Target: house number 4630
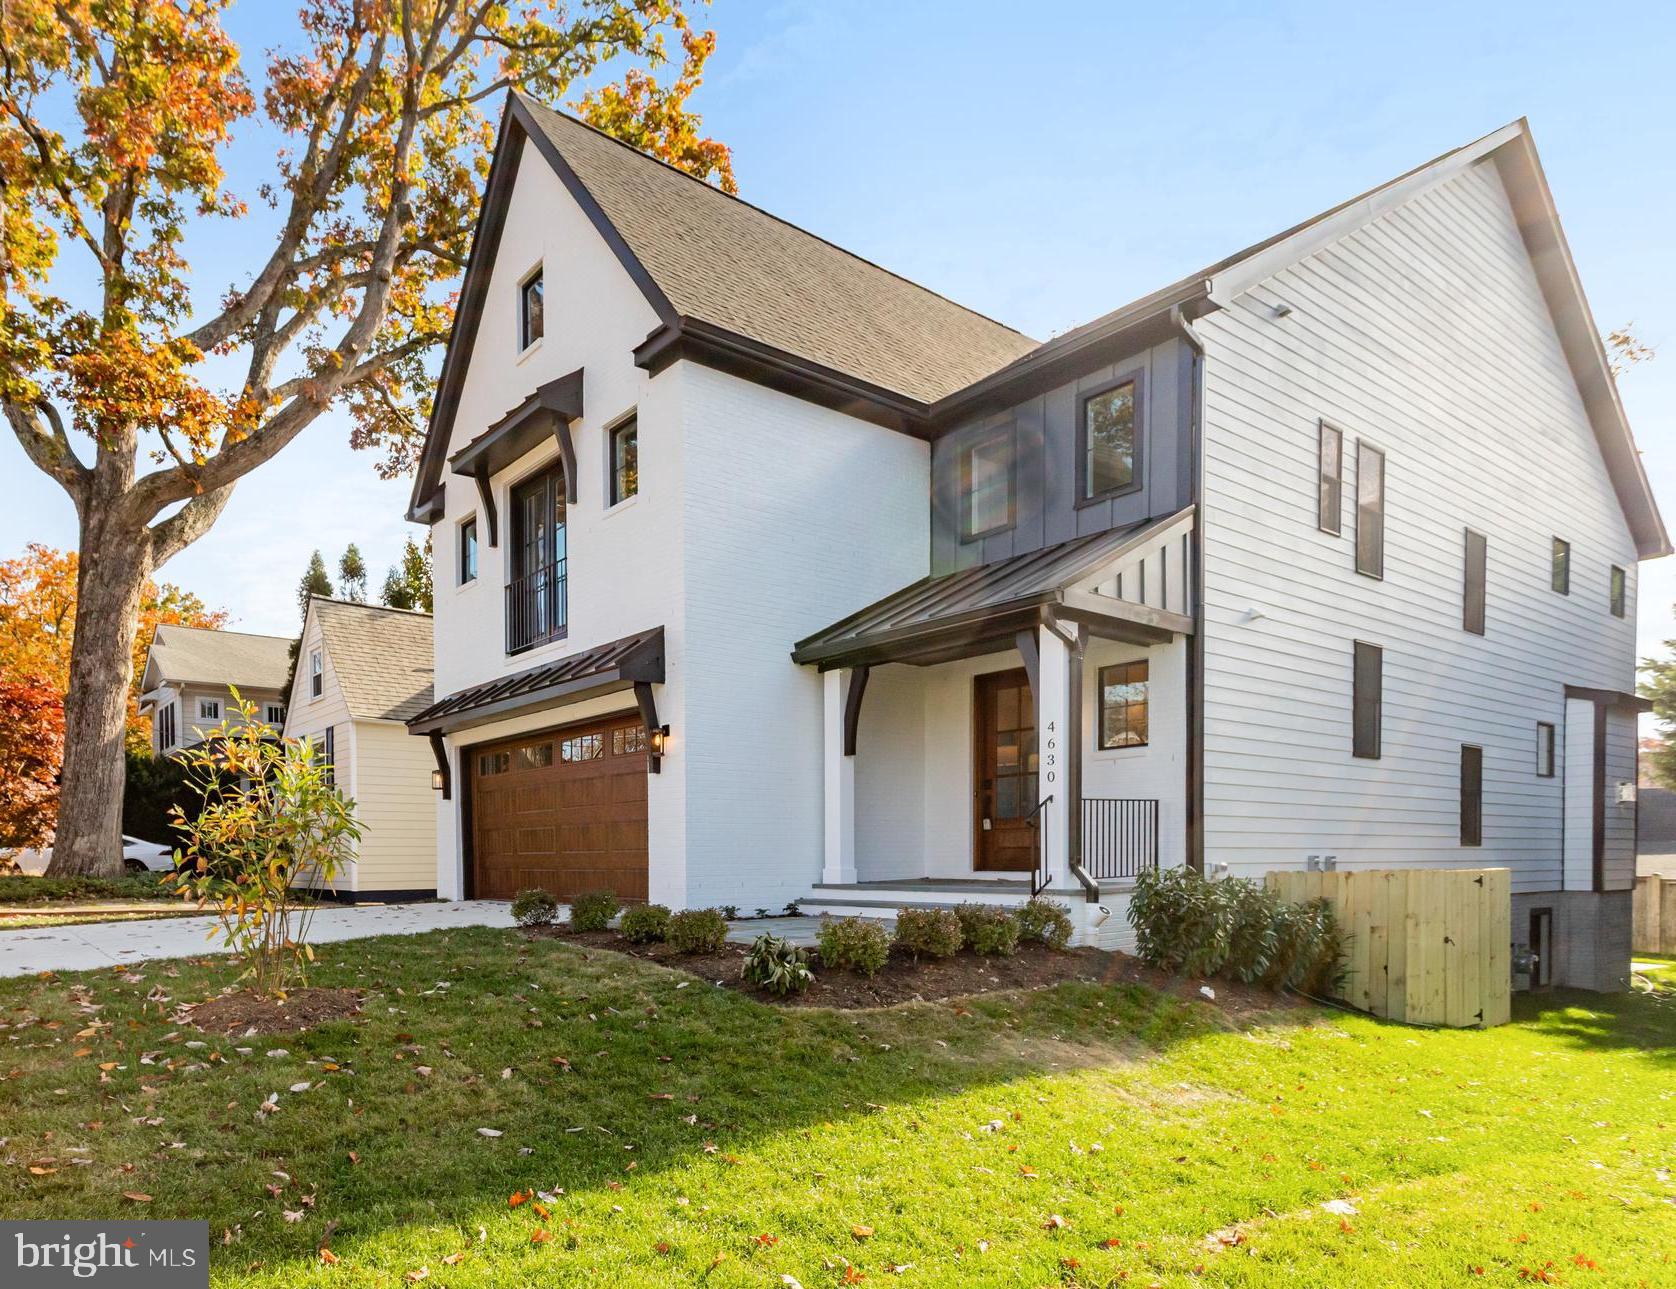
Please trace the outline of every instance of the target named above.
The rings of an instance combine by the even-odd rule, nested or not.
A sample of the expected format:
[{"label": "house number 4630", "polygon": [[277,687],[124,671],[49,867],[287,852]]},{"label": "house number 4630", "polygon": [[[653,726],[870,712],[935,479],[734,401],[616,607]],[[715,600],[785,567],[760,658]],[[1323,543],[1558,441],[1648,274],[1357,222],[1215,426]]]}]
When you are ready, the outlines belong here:
[{"label": "house number 4630", "polygon": [[1050,721],[1046,727],[1046,736],[1043,742],[1042,767],[1042,781],[1050,785],[1056,781],[1057,750],[1056,723]]}]

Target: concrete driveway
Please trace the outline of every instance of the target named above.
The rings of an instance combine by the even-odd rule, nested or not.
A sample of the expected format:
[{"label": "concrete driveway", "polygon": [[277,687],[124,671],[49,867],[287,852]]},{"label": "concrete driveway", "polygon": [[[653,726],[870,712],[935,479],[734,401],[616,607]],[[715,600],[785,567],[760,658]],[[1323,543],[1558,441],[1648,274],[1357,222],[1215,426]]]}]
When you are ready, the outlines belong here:
[{"label": "concrete driveway", "polygon": [[[218,923],[211,917],[177,917],[32,929],[0,930],[0,977],[24,976],[41,972],[93,969],[125,963],[228,952],[219,935],[208,941],[205,934]],[[313,915],[309,930],[310,942],[316,944],[394,934],[415,934],[456,927],[513,925],[507,902],[473,901],[448,903],[419,903],[319,908]]]}]

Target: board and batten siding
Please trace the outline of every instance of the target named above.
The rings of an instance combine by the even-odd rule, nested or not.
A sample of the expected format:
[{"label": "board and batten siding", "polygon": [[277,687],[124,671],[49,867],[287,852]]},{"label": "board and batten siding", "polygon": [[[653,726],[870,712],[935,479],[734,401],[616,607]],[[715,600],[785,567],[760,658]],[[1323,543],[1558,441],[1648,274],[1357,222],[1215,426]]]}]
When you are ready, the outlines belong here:
[{"label": "board and batten siding", "polygon": [[[1283,270],[1196,325],[1204,340],[1204,857],[1208,872],[1303,867],[1310,855],[1334,855],[1341,867],[1509,865],[1516,892],[1559,889],[1567,777],[1566,684],[1625,691],[1634,687],[1634,548],[1495,167],[1488,162],[1443,182]],[[1355,445],[1362,439],[1385,452],[1386,515],[1384,580],[1355,573]],[[1351,757],[1352,646],[1361,639],[1384,649],[1383,755],[1376,760]],[[1317,529],[1318,430],[1323,417],[1344,431],[1344,525],[1336,536]],[[1461,629],[1466,528],[1488,537],[1487,628],[1483,637]],[[1484,747],[1483,846],[1460,846],[1459,747]],[[1572,543],[1571,595],[1549,589],[1552,537]],[[1536,775],[1536,722],[1558,726],[1555,777]],[[1629,615],[1614,618],[1608,604],[1610,566],[1630,569]],[[1633,722],[1613,732],[1633,761]]]}]

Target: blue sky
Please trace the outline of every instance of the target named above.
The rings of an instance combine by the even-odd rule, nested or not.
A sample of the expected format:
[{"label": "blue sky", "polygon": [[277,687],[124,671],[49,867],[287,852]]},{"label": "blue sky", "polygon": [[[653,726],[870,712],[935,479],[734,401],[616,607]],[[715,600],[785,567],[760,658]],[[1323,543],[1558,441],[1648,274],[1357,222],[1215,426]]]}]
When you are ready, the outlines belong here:
[{"label": "blue sky", "polygon": [[[1676,218],[1676,119],[1670,89],[1676,6],[1602,12],[1576,5],[1424,6],[1041,4],[716,0],[705,19],[720,36],[708,81],[695,99],[709,131],[732,145],[743,195],[760,205],[968,305],[1046,339],[1519,116],[1529,117],[1596,319],[1603,329],[1629,322],[1661,355],[1626,375],[1621,390],[1656,489],[1676,527],[1676,267],[1669,245]],[[359,542],[378,581],[412,529],[401,521],[408,484],[377,480],[371,457],[348,450],[343,420],[330,415],[243,483],[212,535],[176,559],[164,573],[232,613],[240,629],[281,632],[295,629],[294,587],[314,546],[333,561],[348,541]],[[9,435],[0,435],[0,478],[16,481],[0,514],[0,556],[34,540],[73,545],[75,515],[63,494],[30,467]],[[205,299],[235,278],[264,221],[213,228],[191,248]],[[1642,566],[1642,651],[1675,633],[1676,558]],[[287,39],[291,7],[282,0],[245,1],[231,21],[255,70],[261,48]],[[235,188],[253,195],[272,142],[250,127],[230,160]]]}]

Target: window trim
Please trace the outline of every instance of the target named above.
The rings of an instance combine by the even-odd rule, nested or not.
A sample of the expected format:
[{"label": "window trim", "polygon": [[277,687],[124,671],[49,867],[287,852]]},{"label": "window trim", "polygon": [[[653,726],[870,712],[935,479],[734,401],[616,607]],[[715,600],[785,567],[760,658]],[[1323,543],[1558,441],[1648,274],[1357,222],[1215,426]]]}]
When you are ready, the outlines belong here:
[{"label": "window trim", "polygon": [[[1383,581],[1385,569],[1385,537],[1388,491],[1387,457],[1385,451],[1366,439],[1357,438],[1356,497],[1355,570],[1358,574]],[[1364,536],[1367,512],[1363,498],[1366,456],[1376,457],[1379,463],[1378,540],[1377,559],[1365,558]]]},{"label": "window trim", "polygon": [[[1382,756],[1383,699],[1383,647],[1366,641],[1354,640],[1352,654],[1352,692],[1351,696],[1352,756],[1359,759],[1379,760]],[[1371,694],[1363,696],[1361,682],[1363,651],[1371,651],[1371,657],[1376,666]],[[1364,701],[1371,703],[1371,745],[1364,740],[1361,710]]]},{"label": "window trim", "polygon": [[[516,291],[516,332],[519,356],[525,355],[541,343],[545,333],[545,309],[544,262],[538,262],[518,280]],[[527,308],[527,288],[539,279],[542,284],[543,312],[541,335],[529,336],[529,318]]]},{"label": "window trim", "polygon": [[[1482,745],[1461,744],[1459,756],[1460,812],[1460,845],[1464,847],[1481,847],[1483,843],[1484,795],[1484,750]],[[1472,769],[1469,777],[1469,763]]]},{"label": "window trim", "polygon": [[[1088,388],[1077,390],[1075,434],[1075,508],[1079,509],[1140,491],[1145,485],[1147,418],[1145,414],[1146,367],[1138,366]],[[1132,382],[1134,386],[1134,437],[1131,478],[1128,484],[1091,495],[1088,491],[1087,448],[1087,405],[1092,400]]]},{"label": "window trim", "polygon": [[[959,450],[957,468],[960,493],[960,539],[963,544],[981,540],[989,536],[1012,530],[1017,523],[1017,508],[1018,440],[1016,423],[1010,422],[973,435]],[[995,444],[1004,444],[1007,455],[1006,480],[1007,495],[1006,516],[1004,521],[980,530],[972,529],[972,457],[975,452]]]},{"label": "window trim", "polygon": [[200,696],[197,700],[197,720],[208,720],[219,721],[221,717],[221,703],[219,699]]},{"label": "window trim", "polygon": [[310,700],[315,700],[323,697],[323,650],[317,647],[310,650],[309,659]]},{"label": "window trim", "polygon": [[265,717],[265,723],[271,726],[282,726],[285,718],[285,705],[281,703],[268,703],[264,705]]},{"label": "window trim", "polygon": [[1571,560],[1572,548],[1570,542],[1555,535],[1551,540],[1550,565],[1550,589],[1556,593],[1569,596],[1571,585]]},{"label": "window trim", "polygon": [[[1322,417],[1318,422],[1317,499],[1317,530],[1336,537],[1343,533],[1343,486],[1345,433],[1344,429]],[[1327,488],[1329,478],[1326,467],[1326,445],[1330,434],[1336,443],[1337,467],[1330,479],[1332,489],[1331,500],[1331,524],[1328,523],[1328,499]]]},{"label": "window trim", "polygon": [[[552,480],[553,494],[564,506],[565,553],[563,557],[565,590],[561,593],[564,606],[564,621],[562,625],[543,634],[538,638],[512,648],[510,638],[506,642],[506,656],[514,656],[567,639],[569,635],[569,596],[568,585],[570,504],[566,495],[567,464],[562,455],[556,455],[534,466],[517,479],[507,484],[504,490],[505,507],[508,515],[507,530],[509,544],[503,563],[503,587],[508,589],[515,583],[530,575],[530,570],[517,572],[524,544],[519,528],[523,516],[517,498],[521,490],[537,482]],[[561,562],[555,557],[554,565]]]},{"label": "window trim", "polygon": [[[477,515],[475,511],[460,520],[456,526],[456,587],[470,586],[479,579],[481,548]],[[468,577],[466,569],[466,537],[469,529],[472,539],[472,569]]]},{"label": "window trim", "polygon": [[1557,728],[1555,723],[1539,721],[1535,724],[1537,734],[1535,774],[1539,778],[1556,778],[1557,738]]},{"label": "window trim", "polygon": [[[606,510],[613,509],[639,496],[640,492],[638,453],[638,409],[634,408],[604,427],[605,442]],[[619,496],[617,490],[618,486],[616,462],[617,443],[620,435],[631,429],[636,435],[636,479],[634,492]]]},{"label": "window trim", "polygon": [[1622,619],[1627,618],[1627,568],[1615,565],[1610,566],[1609,579],[1609,609],[1613,616]]},{"label": "window trim", "polygon": [[[1150,719],[1151,691],[1150,660],[1146,658],[1120,660],[1100,666],[1096,673],[1095,716],[1095,749],[1100,752],[1122,752],[1150,747]],[[1145,688],[1145,696],[1141,704],[1145,711],[1147,720],[1147,736],[1139,742],[1107,744],[1105,740],[1106,688],[1105,676],[1110,670],[1140,666],[1144,673],[1140,682]]]},{"label": "window trim", "polygon": [[[1462,605],[1462,630],[1483,637],[1487,634],[1487,563],[1488,541],[1487,536],[1469,527],[1464,529]],[[1474,562],[1474,538],[1478,541],[1477,558]],[[1477,576],[1476,588],[1473,583],[1475,572]],[[1473,600],[1476,589],[1476,605]]]}]

